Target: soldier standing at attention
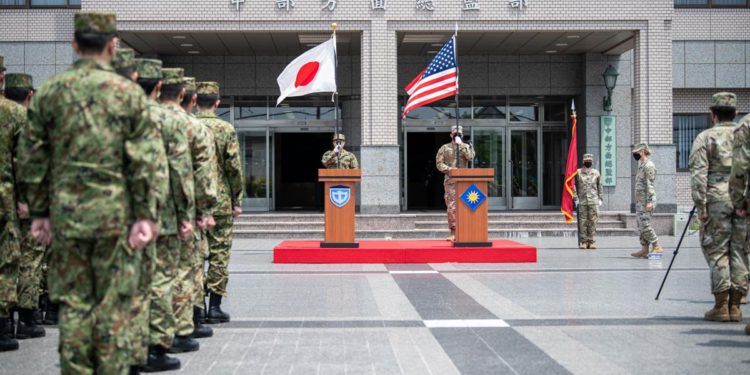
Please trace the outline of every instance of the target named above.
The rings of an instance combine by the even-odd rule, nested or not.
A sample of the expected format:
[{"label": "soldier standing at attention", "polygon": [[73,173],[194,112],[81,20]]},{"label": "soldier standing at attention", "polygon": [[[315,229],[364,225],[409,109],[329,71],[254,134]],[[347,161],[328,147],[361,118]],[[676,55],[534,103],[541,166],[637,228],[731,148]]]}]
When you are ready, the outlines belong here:
[{"label": "soldier standing at attention", "polygon": [[603,191],[600,174],[598,170],[591,168],[593,164],[593,154],[585,154],[583,157],[584,168],[579,168],[575,180],[573,198],[578,208],[578,213],[579,249],[596,249],[596,243],[595,239],[596,229],[596,225],[598,221],[599,207],[602,203],[603,197]]},{"label": "soldier standing at attention", "polygon": [[[17,185],[14,161],[14,150],[16,146],[18,131],[24,127],[25,117],[17,104],[0,96],[0,352],[16,350],[20,347],[14,337],[10,316],[10,309],[17,301],[17,278],[21,255],[20,246],[20,231],[16,205]],[[5,78],[5,68],[2,55],[0,55],[0,85],[2,85]]]},{"label": "soldier standing at attention", "polygon": [[[748,199],[750,199],[750,192],[747,191],[747,186],[750,169],[750,115],[747,115],[739,121],[739,125],[735,129],[734,135],[733,156],[733,162],[730,176],[729,189],[734,208],[737,215],[745,218],[746,227],[744,233],[746,236],[747,226],[750,221],[750,215],[747,215]],[[750,260],[748,257],[750,254],[750,246],[745,238],[743,261],[750,269]],[[750,323],[745,326],[745,333],[750,335]],[[739,302],[745,305],[747,296],[747,295]],[[739,231],[739,236],[743,236],[743,232]],[[735,235],[733,232],[733,239]]]},{"label": "soldier standing at attention", "polygon": [[[15,336],[18,339],[36,338],[45,336],[44,328],[37,326],[33,314],[39,307],[39,300],[41,293],[41,281],[42,265],[46,247],[34,240],[30,233],[31,221],[29,217],[28,206],[22,190],[17,185],[16,195],[17,214],[19,218],[21,234],[21,258],[19,267],[17,295],[18,299],[17,308],[19,319]],[[11,73],[6,75],[5,97],[18,104],[18,114],[22,117],[21,126],[17,130],[15,143],[17,147],[13,155],[17,155],[18,150],[22,150],[25,146],[19,146],[21,132],[26,131],[27,121],[27,109],[33,94],[33,85],[32,78],[29,74]],[[20,180],[20,176],[16,176],[16,181]],[[15,172],[19,173],[17,167]]]},{"label": "soldier standing at attention", "polygon": [[[207,216],[208,222],[206,228],[200,228],[194,232],[194,240],[195,249],[193,259],[193,295],[191,300],[193,305],[193,338],[202,338],[214,336],[212,328],[203,324],[205,317],[205,277],[204,264],[209,255],[208,242],[206,232],[214,227],[216,223],[212,215],[215,210],[218,203],[218,196],[217,185],[218,175],[216,158],[215,143],[213,136],[206,126],[195,117],[193,110],[197,104],[197,89],[195,77],[184,77],[185,96],[182,101],[181,106],[191,120],[193,131],[189,133],[195,136],[194,140],[191,144],[191,154],[193,158],[194,176],[196,180],[196,196],[200,195],[201,184],[207,179],[204,189],[206,189],[204,198],[210,200],[211,195],[216,196],[216,201],[212,204],[205,202],[210,207],[205,214],[210,212],[212,216]],[[201,198],[196,197],[196,204],[200,205]],[[205,158],[207,165],[200,166]],[[206,176],[200,177],[203,172]]]},{"label": "soldier standing at attention", "polygon": [[[173,307],[173,300],[180,256],[183,241],[192,240],[194,214],[194,184],[192,170],[192,163],[183,118],[173,111],[163,107],[156,102],[163,84],[162,62],[154,59],[135,59],[138,72],[138,83],[149,98],[149,109],[152,122],[160,131],[167,157],[168,179],[167,199],[161,210],[161,230],[157,238],[157,252],[149,293],[150,306],[149,319],[149,343],[147,364],[141,367],[141,371],[148,372],[174,370],[180,367],[180,359],[169,357],[166,353],[173,344],[176,328],[176,323]],[[178,342],[181,351],[191,351],[198,350],[198,343],[191,339]]]},{"label": "soldier standing at attention", "polygon": [[436,158],[436,168],[445,175],[444,182],[444,197],[447,208],[447,212],[450,235],[447,239],[449,241],[455,241],[456,225],[456,193],[455,182],[450,179],[447,171],[458,168],[467,168],[469,161],[473,160],[475,154],[472,147],[461,140],[463,136],[462,127],[454,125],[451,129],[450,137],[452,142],[443,145],[438,151]]},{"label": "soldier standing at attention", "polygon": [[215,113],[220,103],[219,85],[215,82],[198,82],[197,86],[198,100],[198,112],[196,116],[209,130],[214,138],[216,153],[218,184],[217,189],[219,201],[217,208],[213,214],[216,225],[207,235],[210,253],[208,272],[206,281],[209,292],[209,310],[206,316],[207,323],[223,323],[230,321],[230,316],[221,310],[222,297],[227,294],[226,287],[228,280],[228,267],[232,242],[232,234],[233,218],[239,216],[242,212],[242,205],[244,180],[239,152],[239,145],[234,126],[220,119]]},{"label": "soldier standing at attention", "polygon": [[631,253],[632,257],[648,259],[649,249],[653,245],[653,253],[662,253],[662,248],[658,243],[658,239],[654,230],[651,224],[652,215],[656,205],[655,187],[654,183],[656,175],[656,167],[650,159],[651,151],[647,144],[641,143],[635,146],[632,152],[634,158],[638,163],[638,169],[635,184],[635,198],[637,221],[640,234],[641,251]]},{"label": "soldier standing at attention", "polygon": [[61,302],[59,323],[60,339],[60,367],[63,374],[97,373],[116,374],[126,373],[131,363],[129,343],[130,312],[133,294],[137,292],[141,269],[141,250],[154,236],[157,207],[151,195],[153,181],[151,148],[156,134],[150,123],[145,95],[135,84],[116,74],[110,64],[117,44],[115,14],[81,12],[74,15],[75,39],[72,46],[80,58],[69,69],[46,81],[33,98],[29,110],[29,123],[20,143],[29,146],[19,152],[20,183],[28,201],[32,236],[44,245],[52,244],[48,280],[51,300]]},{"label": "soldier standing at attention", "polygon": [[346,143],[344,134],[336,134],[333,138],[333,150],[326,151],[323,156],[321,161],[324,166],[329,169],[359,169],[359,164],[356,156],[352,153],[344,149]]}]

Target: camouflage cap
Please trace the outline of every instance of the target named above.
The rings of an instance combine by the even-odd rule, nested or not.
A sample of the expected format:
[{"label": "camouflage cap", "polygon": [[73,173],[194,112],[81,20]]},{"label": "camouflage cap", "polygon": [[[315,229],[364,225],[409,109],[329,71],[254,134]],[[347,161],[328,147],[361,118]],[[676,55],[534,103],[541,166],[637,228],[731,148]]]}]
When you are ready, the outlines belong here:
[{"label": "camouflage cap", "polygon": [[584,154],[583,157],[583,161],[593,161],[593,155],[591,154]]},{"label": "camouflage cap", "polygon": [[135,53],[133,49],[127,48],[117,48],[115,55],[112,61],[112,65],[116,70],[129,69],[133,69],[135,65]]},{"label": "camouflage cap", "polygon": [[344,135],[342,134],[335,134],[332,140],[335,141],[337,140],[346,141],[346,139]]},{"label": "camouflage cap", "polygon": [[5,88],[12,88],[33,89],[33,81],[32,76],[28,74],[18,73],[9,73],[6,75]]},{"label": "camouflage cap", "polygon": [[194,77],[183,77],[183,82],[186,92],[195,92],[196,90],[196,81]]},{"label": "camouflage cap", "polygon": [[116,18],[115,14],[111,13],[85,12],[75,13],[74,20],[74,28],[76,32],[87,33],[93,33],[112,34],[117,32],[116,23]]},{"label": "camouflage cap", "polygon": [[162,68],[161,73],[162,71],[162,80],[164,85],[177,85],[183,83],[184,72],[184,68]]},{"label": "camouflage cap", "polygon": [[134,60],[136,68],[138,72],[139,79],[153,79],[162,80],[162,61],[154,59],[147,59],[139,58]]},{"label": "camouflage cap", "polygon": [[640,143],[635,145],[632,151],[632,153],[636,153],[645,150],[650,153],[650,149],[648,145],[645,143]]},{"label": "camouflage cap", "polygon": [[736,96],[734,93],[726,92],[720,92],[712,95],[712,106],[709,108],[716,108],[723,107],[736,108]]},{"label": "camouflage cap", "polygon": [[0,55],[0,72],[4,72],[6,69],[5,65],[4,64],[4,57],[1,53]]},{"label": "camouflage cap", "polygon": [[209,81],[199,82],[196,84],[197,88],[196,90],[198,95],[220,95],[219,85],[217,82]]},{"label": "camouflage cap", "polygon": [[451,133],[457,130],[459,133],[463,133],[463,129],[462,126],[457,125],[453,125],[451,128]]}]

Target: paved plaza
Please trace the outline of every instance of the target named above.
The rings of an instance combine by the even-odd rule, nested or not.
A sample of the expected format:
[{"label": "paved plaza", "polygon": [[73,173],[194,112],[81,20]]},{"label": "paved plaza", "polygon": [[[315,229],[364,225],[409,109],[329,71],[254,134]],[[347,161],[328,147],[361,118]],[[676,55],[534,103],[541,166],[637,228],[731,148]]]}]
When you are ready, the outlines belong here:
[{"label": "paved plaza", "polygon": [[[600,238],[600,250],[590,251],[574,249],[575,238],[520,239],[539,248],[537,264],[273,265],[271,248],[280,241],[235,240],[230,267],[230,295],[224,309],[232,314],[232,322],[215,328],[215,337],[200,340],[200,352],[176,355],[183,361],[182,372],[189,374],[599,374],[742,374],[750,369],[750,337],[743,333],[745,323],[709,323],[702,320],[703,313],[712,306],[708,271],[695,235],[686,240],[659,301],[653,301],[676,244],[676,238],[662,238],[666,253],[662,261],[635,260],[627,255],[638,247],[637,238]],[[47,338],[22,341],[20,351],[0,354],[0,374],[59,373],[56,349],[58,330],[49,328]],[[745,314],[750,316],[750,307],[744,306]]]}]

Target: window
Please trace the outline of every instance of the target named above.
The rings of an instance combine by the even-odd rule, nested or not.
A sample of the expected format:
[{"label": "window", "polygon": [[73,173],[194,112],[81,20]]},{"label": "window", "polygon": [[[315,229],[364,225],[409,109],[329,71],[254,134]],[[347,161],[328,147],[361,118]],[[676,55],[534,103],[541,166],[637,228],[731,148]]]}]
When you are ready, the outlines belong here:
[{"label": "window", "polygon": [[[450,98],[431,103],[427,106],[415,108],[408,113],[406,119],[424,119],[428,120],[435,119],[456,119],[456,104],[454,98]],[[471,104],[469,98],[460,98],[458,114],[460,119],[471,119]],[[403,107],[401,107],[401,113],[403,113]],[[406,103],[404,99],[402,103]]]},{"label": "window", "polygon": [[678,170],[686,170],[689,168],[688,161],[689,155],[692,147],[692,143],[699,133],[709,127],[710,120],[708,114],[675,114],[673,117],[673,141],[676,146],[676,158]]},{"label": "window", "polygon": [[81,6],[81,0],[0,0],[0,7],[5,8],[74,8],[79,9]]},{"label": "window", "polygon": [[473,119],[504,119],[507,117],[506,112],[506,96],[500,97],[475,97],[473,107]]},{"label": "window", "polygon": [[512,122],[539,122],[539,103],[511,103],[509,110],[509,120]]},{"label": "window", "polygon": [[675,7],[680,8],[743,8],[748,7],[748,0],[675,0],[674,3]]}]

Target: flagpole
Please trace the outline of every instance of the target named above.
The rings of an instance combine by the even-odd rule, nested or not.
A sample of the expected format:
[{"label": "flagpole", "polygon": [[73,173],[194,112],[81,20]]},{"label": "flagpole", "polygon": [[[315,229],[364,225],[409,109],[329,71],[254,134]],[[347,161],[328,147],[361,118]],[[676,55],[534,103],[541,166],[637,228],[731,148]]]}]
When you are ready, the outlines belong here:
[{"label": "flagpole", "polygon": [[[333,95],[334,107],[334,111],[335,131],[334,136],[336,139],[336,147],[340,146],[340,142],[338,137],[339,133],[338,105],[339,99],[337,90]],[[338,89],[337,80],[338,62],[336,40],[336,35],[337,23],[333,22],[335,23],[331,23],[331,28],[333,33],[332,37],[334,40],[335,62],[334,81]],[[339,154],[335,155],[336,159],[337,169],[340,168],[340,147],[339,149]]]},{"label": "flagpole", "polygon": [[[454,59],[456,67],[456,74],[457,84],[458,86],[459,72],[459,68],[457,56],[457,38],[458,26],[456,22],[453,38],[453,45]],[[457,89],[454,96],[455,104],[455,112],[456,126],[457,132],[460,128],[460,123],[459,118],[460,114],[459,103],[459,90]],[[456,153],[456,168],[458,168],[460,164],[459,165],[460,144]]]}]

